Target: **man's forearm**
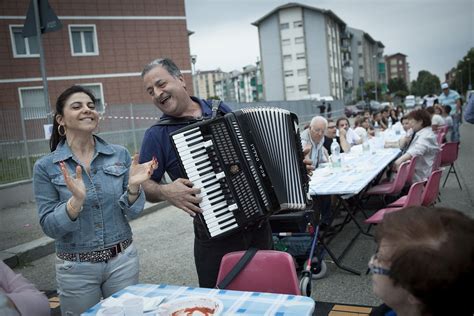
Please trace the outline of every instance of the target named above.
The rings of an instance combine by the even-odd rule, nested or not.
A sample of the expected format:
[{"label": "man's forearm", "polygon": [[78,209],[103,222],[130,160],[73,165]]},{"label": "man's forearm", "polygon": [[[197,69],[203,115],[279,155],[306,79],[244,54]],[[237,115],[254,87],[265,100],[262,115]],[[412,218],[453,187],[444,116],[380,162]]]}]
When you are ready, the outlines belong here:
[{"label": "man's forearm", "polygon": [[166,185],[160,184],[156,182],[153,180],[147,180],[141,184],[145,193],[146,199],[149,203],[150,202],[154,203],[162,201],[167,200],[166,190],[164,190]]}]

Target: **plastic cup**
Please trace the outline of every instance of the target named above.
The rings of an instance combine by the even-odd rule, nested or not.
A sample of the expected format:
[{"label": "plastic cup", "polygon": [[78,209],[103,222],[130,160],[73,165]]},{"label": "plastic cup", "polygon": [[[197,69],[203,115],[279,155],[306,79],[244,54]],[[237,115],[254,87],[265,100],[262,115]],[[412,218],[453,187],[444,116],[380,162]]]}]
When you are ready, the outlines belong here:
[{"label": "plastic cup", "polygon": [[143,314],[144,303],[142,298],[129,298],[131,299],[124,300],[123,303],[123,308],[125,316],[142,316]]},{"label": "plastic cup", "polygon": [[124,312],[122,308],[117,306],[113,306],[115,307],[108,307],[106,308],[101,310],[101,315],[104,316],[124,316]]}]

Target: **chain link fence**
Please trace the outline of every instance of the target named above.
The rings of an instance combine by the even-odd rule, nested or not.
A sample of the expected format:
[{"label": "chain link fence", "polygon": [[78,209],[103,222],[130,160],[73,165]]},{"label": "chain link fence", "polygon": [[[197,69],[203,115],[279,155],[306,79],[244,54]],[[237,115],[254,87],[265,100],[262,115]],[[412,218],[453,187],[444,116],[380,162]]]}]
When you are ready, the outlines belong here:
[{"label": "chain link fence", "polygon": [[[0,113],[0,186],[13,182],[31,179],[33,166],[36,160],[49,153],[49,135],[51,127],[52,118],[44,114],[44,109],[36,108],[7,109],[3,108]],[[159,120],[161,113],[155,106],[148,104],[123,104],[121,105],[109,105],[101,115],[99,126],[97,134],[108,142],[125,146],[132,153],[139,152],[145,130]],[[262,106],[273,106],[283,108],[298,114],[300,126],[304,126],[310,121],[312,117],[319,114],[319,102],[308,100],[300,101],[279,101],[248,103],[238,103],[226,102],[231,108],[235,110],[247,107]],[[343,115],[343,103],[335,100],[332,104],[332,116],[336,118]]]}]

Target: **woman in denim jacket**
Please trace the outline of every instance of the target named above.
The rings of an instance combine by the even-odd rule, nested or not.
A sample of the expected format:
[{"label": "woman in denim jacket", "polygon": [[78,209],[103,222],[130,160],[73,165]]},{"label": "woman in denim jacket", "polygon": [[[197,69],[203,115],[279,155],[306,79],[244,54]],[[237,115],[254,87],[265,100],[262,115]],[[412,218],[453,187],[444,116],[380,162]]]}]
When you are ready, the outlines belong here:
[{"label": "woman in denim jacket", "polygon": [[128,219],[138,215],[144,209],[145,197],[140,184],[149,178],[158,163],[155,159],[143,164],[138,164],[138,154],[132,158],[125,147],[109,144],[92,133],[98,126],[99,115],[95,108],[96,99],[91,92],[81,86],[74,86],[64,91],[57,100],[50,146],[52,152],[38,160],[34,167],[33,183],[41,226],[45,234],[55,239],[57,259],[56,266],[56,278],[62,311],[62,315],[78,315],[105,298],[129,285],[138,283],[139,265],[137,251],[132,243],[132,234]]}]

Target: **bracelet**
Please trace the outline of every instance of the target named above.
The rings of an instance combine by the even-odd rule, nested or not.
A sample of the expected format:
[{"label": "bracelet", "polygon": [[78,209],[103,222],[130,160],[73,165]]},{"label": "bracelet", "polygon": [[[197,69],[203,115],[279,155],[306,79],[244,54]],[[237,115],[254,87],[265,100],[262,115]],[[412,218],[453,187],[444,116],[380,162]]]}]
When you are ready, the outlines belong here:
[{"label": "bracelet", "polygon": [[135,192],[133,192],[131,191],[129,186],[127,186],[127,193],[132,196],[136,196],[139,195],[140,191],[140,185],[137,191]]},{"label": "bracelet", "polygon": [[82,205],[78,211],[73,207],[71,203],[71,199],[70,198],[67,202],[67,206],[71,211],[75,213],[79,213],[83,210],[83,206]]}]

